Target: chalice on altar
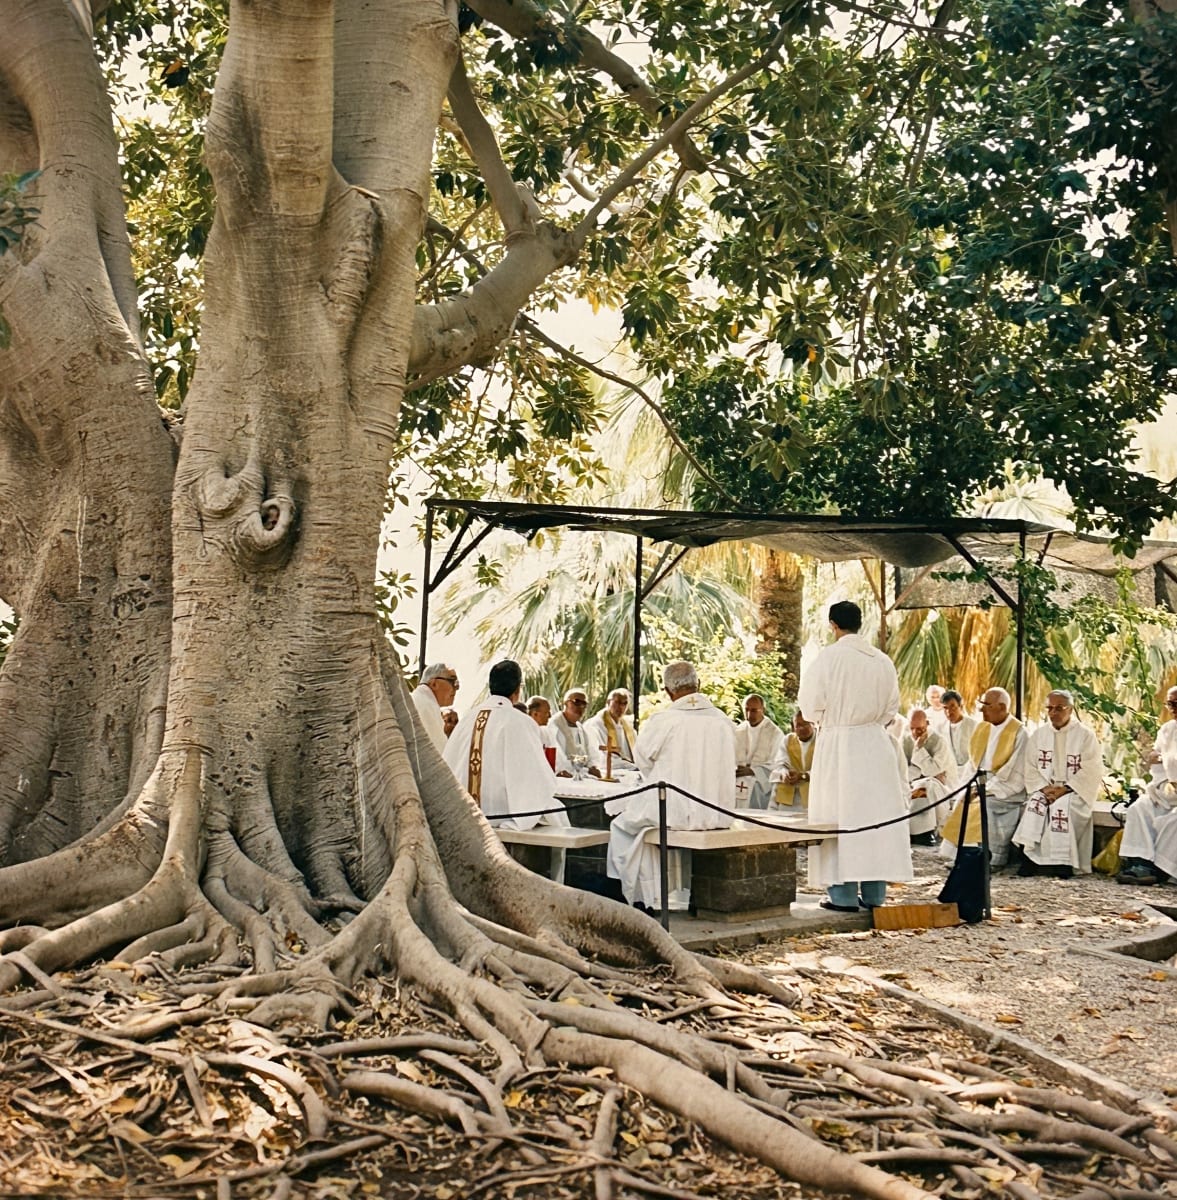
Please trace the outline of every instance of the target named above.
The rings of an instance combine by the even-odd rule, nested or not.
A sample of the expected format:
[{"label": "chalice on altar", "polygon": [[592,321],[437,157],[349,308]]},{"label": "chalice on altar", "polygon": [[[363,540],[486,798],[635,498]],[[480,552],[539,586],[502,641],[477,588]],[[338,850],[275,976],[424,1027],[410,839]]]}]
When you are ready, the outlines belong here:
[{"label": "chalice on altar", "polygon": [[588,758],[586,754],[573,754],[569,756],[573,769],[574,780],[582,780],[586,777]]}]

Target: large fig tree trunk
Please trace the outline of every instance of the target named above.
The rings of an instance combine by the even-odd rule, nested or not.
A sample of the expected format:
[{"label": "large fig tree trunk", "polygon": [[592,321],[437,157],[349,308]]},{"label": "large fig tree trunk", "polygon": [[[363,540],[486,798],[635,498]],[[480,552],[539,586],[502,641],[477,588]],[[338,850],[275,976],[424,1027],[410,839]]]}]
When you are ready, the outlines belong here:
[{"label": "large fig tree trunk", "polygon": [[[0,915],[13,928],[0,943],[0,989],[105,953],[177,966],[208,960],[250,967],[230,986],[257,999],[254,1019],[327,1018],[361,975],[389,970],[448,1010],[497,1055],[501,1079],[546,1060],[602,1064],[797,1178],[864,1195],[911,1199],[923,1191],[836,1152],[740,1099],[727,1058],[701,1059],[693,1039],[623,1012],[611,994],[628,965],[663,964],[686,993],[721,1004],[727,983],[785,993],[729,965],[700,963],[639,912],[554,885],[514,864],[423,735],[374,618],[373,583],[389,456],[406,374],[436,375],[501,336],[532,287],[576,251],[576,239],[534,221],[490,155],[485,164],[512,247],[498,269],[448,307],[414,313],[414,255],[425,223],[432,144],[448,88],[455,113],[470,108],[458,64],[457,6],[434,0],[259,0],[236,4],[206,137],[218,208],[208,245],[200,369],[188,399],[178,455],[156,409],[140,340],[111,114],[87,29],[63,0],[5,0],[0,48],[0,148],[5,169],[42,172],[32,191],[40,220],[0,263],[0,303],[14,336],[0,356],[0,589],[21,620],[0,679]],[[541,1002],[565,992],[598,1014],[579,1027]]]}]

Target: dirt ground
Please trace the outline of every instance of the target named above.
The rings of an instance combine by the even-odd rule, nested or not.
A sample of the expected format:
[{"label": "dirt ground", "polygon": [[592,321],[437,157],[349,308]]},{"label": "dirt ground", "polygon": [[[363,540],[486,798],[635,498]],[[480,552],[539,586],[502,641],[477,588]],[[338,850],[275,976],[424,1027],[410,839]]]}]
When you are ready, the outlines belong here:
[{"label": "dirt ground", "polygon": [[[1177,1096],[1177,972],[1170,963],[1107,955],[1106,946],[1177,928],[1160,909],[1171,908],[1177,916],[1177,886],[1129,887],[1097,874],[1064,880],[1002,874],[992,878],[993,921],[944,929],[856,932],[765,944],[743,955],[750,963],[819,966],[837,971],[866,966],[883,978],[996,1027],[1014,1031],[1058,1055],[1087,1066],[1157,1098]],[[889,889],[888,903],[935,900],[944,878],[944,865],[932,849],[915,848],[916,880]]]},{"label": "dirt ground", "polygon": [[[24,989],[0,1001],[0,1195],[187,1200],[342,1200],[367,1196],[419,1200],[671,1197],[675,1200],[816,1200],[820,1193],[727,1148],[612,1078],[608,1067],[579,1072],[549,1064],[494,1086],[495,1054],[391,979],[359,988],[352,1015],[326,1030],[266,1030],[248,1022],[248,999],[217,995],[215,972],[179,973],[110,962]],[[992,1194],[1027,1200],[1149,1200],[1177,1196],[1177,1149],[1171,1116],[1132,1100],[1107,1102],[986,1035],[967,1032],[846,972],[861,968],[1092,1068],[1171,1106],[1177,1087],[1177,970],[1159,963],[1108,957],[1104,946],[1166,925],[1150,904],[1177,902],[1177,888],[1124,888],[1102,878],[1063,881],[998,877],[994,884],[995,919],[979,926],[782,940],[739,951],[739,957],[789,981],[791,1004],[752,995],[717,1013],[681,994],[656,970],[617,1002],[701,1044],[722,1047],[730,1080],[736,1059],[759,1072],[767,1088],[758,1103],[799,1131],[906,1178],[945,1200],[982,1200]],[[931,852],[918,852],[919,879],[892,894],[895,901],[934,898],[944,872]]]}]

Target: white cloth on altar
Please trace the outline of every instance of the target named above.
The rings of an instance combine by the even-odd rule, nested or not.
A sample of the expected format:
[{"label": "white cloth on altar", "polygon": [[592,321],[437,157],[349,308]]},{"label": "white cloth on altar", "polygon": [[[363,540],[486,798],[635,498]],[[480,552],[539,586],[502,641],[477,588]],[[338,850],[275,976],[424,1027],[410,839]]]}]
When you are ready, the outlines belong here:
[{"label": "white cloth on altar", "polygon": [[[930,732],[922,746],[917,746],[910,732],[901,739],[906,776],[908,781],[908,812],[923,809],[932,804],[938,806],[913,817],[908,824],[909,834],[919,835],[933,832],[944,823],[949,806],[940,804],[956,784],[957,766],[947,734]],[[922,789],[927,793],[925,797],[912,797],[911,792]]]},{"label": "white cloth on altar", "polygon": [[[750,768],[752,774],[738,777],[736,783],[737,805],[766,809],[776,790],[772,777],[773,767],[783,757],[785,738],[781,730],[766,715],[756,727],[745,720],[737,724],[735,738],[737,768],[745,766]],[[748,795],[744,796],[741,789],[742,785],[747,785]]]},{"label": "white cloth on altar", "polygon": [[549,720],[548,727],[553,729],[559,745],[570,763],[577,754],[586,756],[586,766],[602,769],[604,764],[604,756],[597,746],[594,738],[589,732],[584,722],[570,723],[561,712],[554,715]]},{"label": "white cloth on altar", "polygon": [[426,732],[439,752],[444,752],[447,742],[444,726],[444,720],[440,705],[433,691],[426,684],[420,684],[411,692],[411,698],[416,708]]},{"label": "white cloth on altar", "polygon": [[[469,787],[470,755],[476,720],[480,712],[489,710],[490,715],[483,731],[480,806],[495,827],[520,830],[529,829],[540,823],[566,827],[571,824],[567,812],[561,810],[540,816],[512,815],[562,807],[554,797],[555,776],[544,755],[538,726],[530,717],[516,709],[507,697],[491,696],[481,706],[465,714],[447,741],[443,757],[463,788]],[[565,851],[553,848],[551,876],[558,881],[563,878]]]},{"label": "white cloth on altar", "polygon": [[[636,740],[636,734],[628,716],[623,715],[619,721],[614,717],[616,732],[614,750],[614,757],[627,764],[633,764],[633,746]],[[604,762],[605,752],[601,748],[608,744],[608,727],[605,720],[607,709],[603,708],[592,717],[586,720],[584,724],[588,736]]]},{"label": "white cloth on altar", "polygon": [[1171,720],[1160,725],[1154,747],[1162,757],[1162,762],[1153,767],[1153,776],[1144,793],[1128,807],[1120,849],[1121,859],[1136,858],[1153,864],[1167,875],[1177,878],[1177,720]]},{"label": "white cloth on altar", "polygon": [[[735,749],[734,724],[704,694],[687,694],[644,720],[635,745],[636,762],[645,785],[665,781],[730,811],[722,812],[695,803],[671,789],[667,793],[667,827],[681,829],[725,828],[731,825],[735,796]],[[658,825],[657,788],[651,787],[640,795],[605,804],[606,812],[615,815],[610,828],[606,874],[620,880],[625,900],[655,908],[661,905],[658,846],[644,844],[645,831]],[[687,908],[690,880],[689,852],[673,850],[668,855],[670,907]]]},{"label": "white cloth on altar", "polygon": [[[1060,731],[1048,723],[1039,726],[1027,736],[1024,758],[1024,788],[1028,798],[1012,841],[1022,847],[1030,860],[1038,865],[1070,866],[1077,872],[1090,874],[1093,837],[1093,807],[1102,786],[1103,774],[1102,748],[1094,732],[1073,716]],[[1041,790],[1051,784],[1066,784],[1072,791],[1048,803]]]},{"label": "white cloth on altar", "polygon": [[[899,693],[896,672],[890,658],[856,634],[846,634],[822,650],[802,677],[798,700],[802,712],[808,720],[819,725],[819,740],[814,756],[809,798],[809,822],[849,829],[905,815],[908,787],[902,773],[900,751],[886,729],[898,713]],[[855,834],[843,834],[808,849],[809,883],[822,887],[850,881],[903,881],[913,879],[911,851],[906,820],[881,829]]]}]

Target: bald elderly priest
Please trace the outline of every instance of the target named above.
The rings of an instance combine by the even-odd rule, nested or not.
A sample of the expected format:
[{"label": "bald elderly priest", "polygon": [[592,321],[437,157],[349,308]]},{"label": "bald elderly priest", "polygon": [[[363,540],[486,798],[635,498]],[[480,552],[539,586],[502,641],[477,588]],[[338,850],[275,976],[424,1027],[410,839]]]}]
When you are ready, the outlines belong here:
[{"label": "bald elderly priest", "polygon": [[[663,671],[663,685],[672,702],[645,719],[635,744],[636,763],[645,783],[667,782],[731,811],[735,796],[735,733],[732,721],[701,692],[694,665],[681,661],[667,664]],[[659,848],[644,842],[646,830],[658,827],[658,790],[652,788],[638,796],[607,802],[604,809],[612,815],[606,873],[620,880],[626,901],[652,910],[660,906]],[[667,824],[672,829],[727,828],[734,816],[696,803],[675,791],[667,790]],[[690,871],[689,851],[670,850],[668,866],[668,908],[682,910],[689,907]]]},{"label": "bald elderly priest", "polygon": [[[1014,833],[1019,823],[1026,798],[1024,764],[1027,733],[1021,722],[1009,713],[1010,695],[1003,688],[995,687],[985,691],[981,702],[982,720],[970,742],[970,763],[966,779],[978,770],[986,771],[987,820],[991,865],[996,868],[1007,864]],[[956,804],[944,825],[940,855],[952,859],[959,840],[963,796]],[[964,834],[964,845],[981,844],[979,805],[973,803],[970,808],[968,827]]]},{"label": "bald elderly priest", "polygon": [[1018,874],[1050,874],[1069,879],[1074,872],[1090,873],[1093,837],[1093,808],[1102,786],[1103,772],[1102,748],[1094,732],[1075,718],[1072,694],[1061,689],[1048,694],[1046,707],[1048,722],[1029,733],[1024,763],[1027,801],[1013,841],[1022,847],[1027,859]]}]

